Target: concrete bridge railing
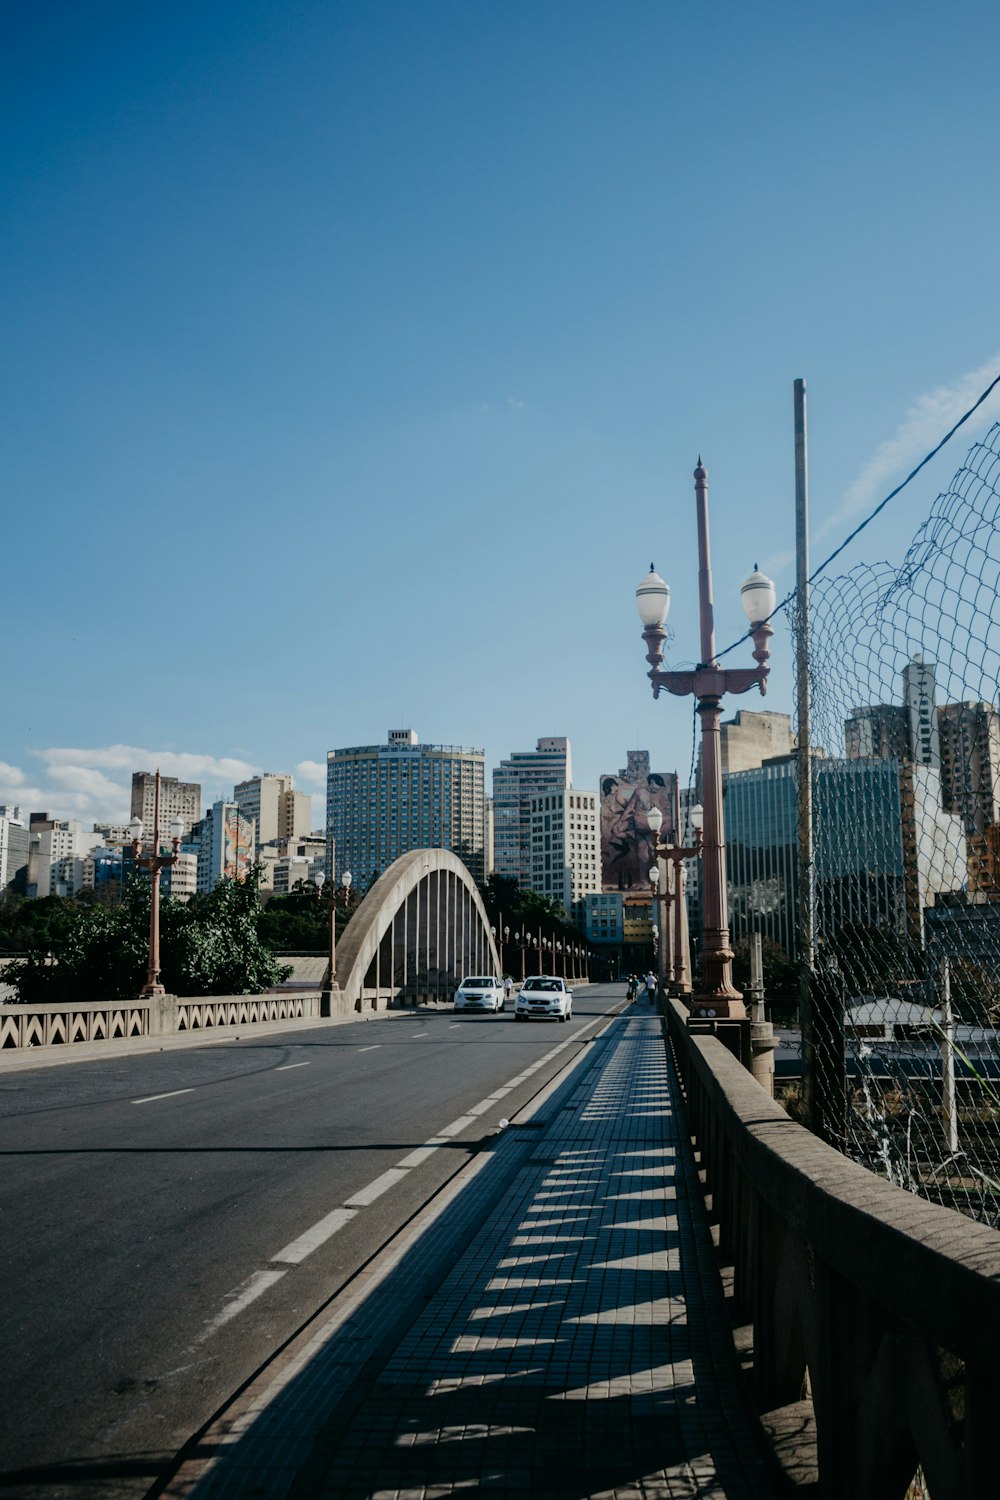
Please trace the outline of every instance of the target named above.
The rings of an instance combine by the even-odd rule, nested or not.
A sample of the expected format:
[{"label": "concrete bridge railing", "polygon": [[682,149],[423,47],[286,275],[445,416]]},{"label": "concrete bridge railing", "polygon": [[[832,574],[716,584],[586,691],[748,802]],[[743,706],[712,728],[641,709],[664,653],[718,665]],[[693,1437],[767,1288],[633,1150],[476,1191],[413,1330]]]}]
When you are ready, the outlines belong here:
[{"label": "concrete bridge railing", "polygon": [[[761,1418],[788,1476],[822,1500],[903,1500],[908,1495],[928,1494],[935,1500],[969,1500],[999,1493],[996,1422],[1000,1406],[1000,1234],[951,1210],[926,1203],[850,1161],[790,1119],[715,1036],[688,1033],[684,1008],[668,1001],[668,1024],[686,1094],[690,1129],[700,1155],[724,1263],[732,1268],[734,1297],[744,1357],[752,1353],[752,1384]],[[910,1488],[919,1469],[924,1488]]]},{"label": "concrete bridge railing", "polygon": [[185,998],[167,995],[146,999],[0,1006],[0,1050],[40,1047],[72,1046],[76,1044],[172,1035],[277,1022],[307,1020],[321,1015],[321,995],[317,992]]}]

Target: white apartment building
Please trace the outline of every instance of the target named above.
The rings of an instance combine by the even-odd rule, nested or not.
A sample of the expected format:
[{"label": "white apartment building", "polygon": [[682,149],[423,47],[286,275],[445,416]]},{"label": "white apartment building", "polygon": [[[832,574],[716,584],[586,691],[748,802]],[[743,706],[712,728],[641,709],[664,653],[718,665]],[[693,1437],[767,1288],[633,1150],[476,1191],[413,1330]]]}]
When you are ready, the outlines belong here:
[{"label": "white apartment building", "polygon": [[243,813],[254,820],[258,846],[284,839],[308,835],[311,825],[312,799],[308,794],[295,791],[292,776],[284,773],[264,773],[237,784],[234,789],[233,800]]},{"label": "white apartment building", "polygon": [[601,889],[600,845],[598,827],[598,798],[596,793],[569,788],[536,792],[529,798],[531,855],[529,886],[540,894],[560,902],[569,917],[583,925],[585,897]]},{"label": "white apartment building", "polygon": [[[80,822],[44,819],[31,822],[27,877],[27,896],[42,897],[57,894],[60,883],[67,885],[66,894],[73,894],[83,883],[83,862],[90,851],[102,843],[100,835],[85,830]],[[71,861],[80,861],[79,886],[77,882],[77,873],[72,866]]]},{"label": "white apartment building", "polygon": [[177,855],[176,862],[169,869],[169,893],[171,898],[187,902],[197,891],[198,858],[195,853],[182,851]]}]

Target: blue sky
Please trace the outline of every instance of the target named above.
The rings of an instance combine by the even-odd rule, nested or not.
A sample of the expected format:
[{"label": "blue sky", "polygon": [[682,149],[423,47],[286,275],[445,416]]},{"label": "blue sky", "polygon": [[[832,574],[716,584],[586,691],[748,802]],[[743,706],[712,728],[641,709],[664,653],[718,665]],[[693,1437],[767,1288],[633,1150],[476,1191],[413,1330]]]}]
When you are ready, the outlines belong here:
[{"label": "blue sky", "polygon": [[[127,816],[130,771],[151,767],[201,780],[210,798],[253,770],[293,770],[302,789],[319,793],[326,751],[413,726],[423,740],[483,746],[489,767],[546,734],[570,735],[578,786],[590,787],[640,746],[664,769],[690,764],[691,706],[650,696],[633,592],[652,559],[673,587],[671,665],[697,656],[697,565],[691,473],[700,452],[709,470],[719,646],[743,631],[738,586],[757,561],[785,592],[794,580],[793,379],[808,379],[813,562],[824,556],[940,436],[1000,368],[996,306],[995,56],[1000,13],[989,3],[659,3],[246,0],[151,5],[55,3],[7,6],[3,21],[0,468],[4,489],[6,710],[0,742],[0,799],[83,819]],[[844,557],[896,559],[973,439],[1000,410],[993,401]],[[777,626],[770,696],[728,700],[726,709],[791,706],[791,639]]]}]

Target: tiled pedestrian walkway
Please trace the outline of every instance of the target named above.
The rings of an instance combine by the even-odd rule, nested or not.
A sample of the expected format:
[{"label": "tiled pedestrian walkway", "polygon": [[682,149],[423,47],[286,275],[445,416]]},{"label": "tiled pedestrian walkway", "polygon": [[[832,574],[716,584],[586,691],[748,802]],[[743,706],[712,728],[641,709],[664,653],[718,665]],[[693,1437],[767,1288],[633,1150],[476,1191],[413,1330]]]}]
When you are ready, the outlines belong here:
[{"label": "tiled pedestrian walkway", "polygon": [[[770,1500],[775,1491],[739,1381],[716,1266],[660,1022],[633,1009],[626,1012],[591,1049],[592,1060],[545,1102],[538,1122],[506,1131],[491,1158],[433,1227],[427,1256],[439,1256],[448,1236],[460,1241],[435,1283],[400,1320],[399,1311],[412,1301],[419,1242],[309,1358],[313,1396],[325,1380],[331,1411],[307,1454],[300,1441],[284,1455],[296,1473],[279,1491],[302,1500],[404,1500],[484,1491],[496,1497],[669,1497],[673,1500]],[[295,1378],[237,1442],[231,1457],[271,1431],[271,1463],[304,1399]],[[237,1470],[225,1462],[191,1494],[278,1494],[257,1468],[258,1488],[233,1484]]]}]

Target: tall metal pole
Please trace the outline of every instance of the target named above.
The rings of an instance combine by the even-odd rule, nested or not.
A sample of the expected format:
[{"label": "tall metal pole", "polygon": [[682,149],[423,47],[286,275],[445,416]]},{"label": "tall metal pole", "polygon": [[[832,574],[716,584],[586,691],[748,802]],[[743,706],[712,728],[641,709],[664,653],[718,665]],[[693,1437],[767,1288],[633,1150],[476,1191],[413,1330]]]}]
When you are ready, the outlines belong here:
[{"label": "tall metal pole", "polygon": [[719,690],[699,693],[697,707],[702,725],[702,762],[704,785],[704,841],[702,863],[703,941],[701,983],[694,1002],[699,1013],[744,1018],[746,1013],[741,993],[732,981],[732,953],[728,923],[728,897],[722,797],[721,732],[721,694],[725,689],[715,657],[715,637],[708,521],[707,472],[700,460],[694,472],[698,530],[701,667],[720,674]]},{"label": "tall metal pole", "polygon": [[160,861],[159,828],[161,779],[159,768],[155,776],[153,857],[151,863],[151,888],[147,983],[142,991],[143,996],[163,993],[163,987],[159,982],[159,902],[161,867]]},{"label": "tall metal pole", "polygon": [[800,1013],[804,1102],[807,1122],[814,1131],[822,1130],[817,1107],[817,1042],[812,989],[815,972],[815,882],[811,762],[809,608],[808,469],[806,398],[806,380],[797,378],[794,384],[795,492],[796,526],[796,675],[798,839],[798,912]]}]

